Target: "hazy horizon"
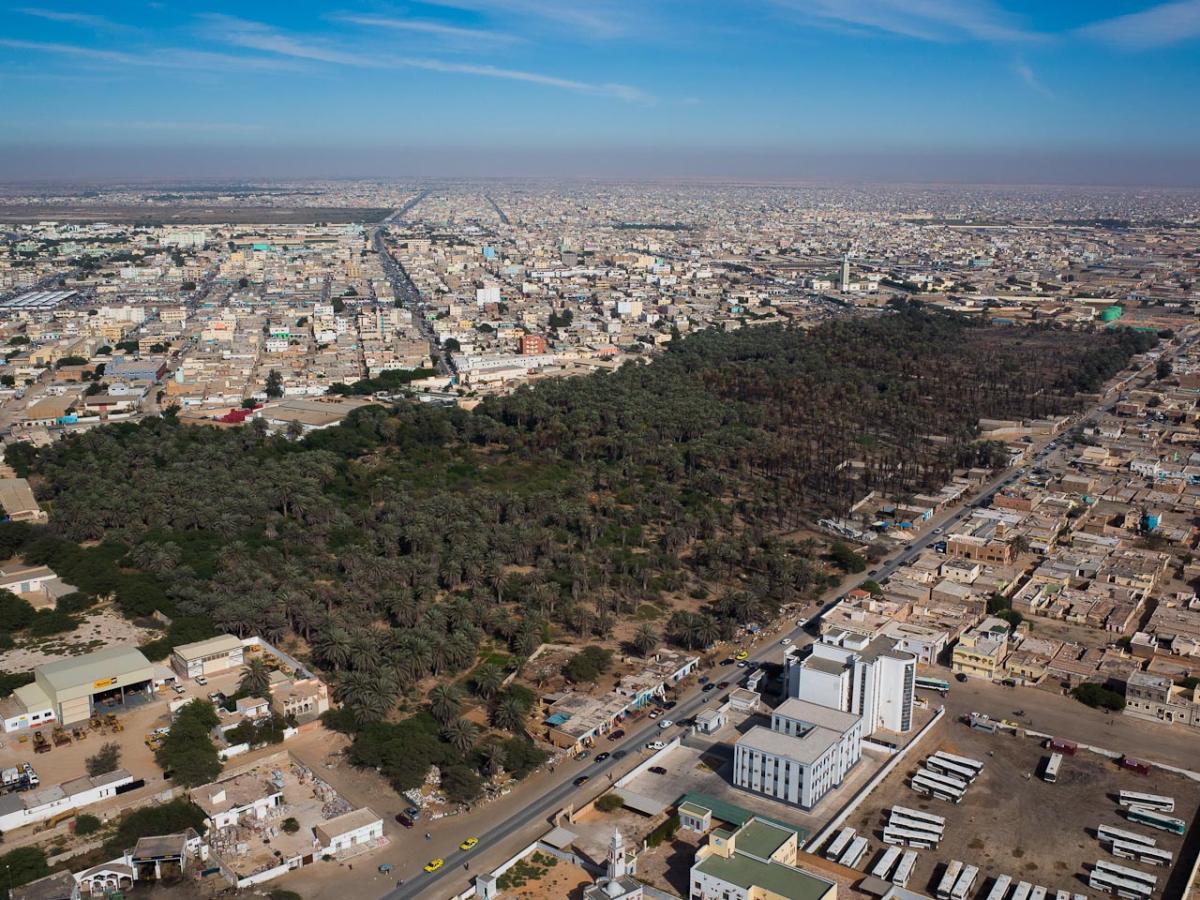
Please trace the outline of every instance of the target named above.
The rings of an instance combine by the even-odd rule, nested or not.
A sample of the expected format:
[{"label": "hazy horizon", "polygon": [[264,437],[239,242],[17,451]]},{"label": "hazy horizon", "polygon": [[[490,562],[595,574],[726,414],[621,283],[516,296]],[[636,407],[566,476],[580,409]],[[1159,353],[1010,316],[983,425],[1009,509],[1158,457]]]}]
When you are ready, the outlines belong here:
[{"label": "hazy horizon", "polygon": [[0,184],[213,179],[393,179],[416,178],[678,180],[853,184],[858,183],[1149,188],[1200,188],[1200,155],[1048,152],[973,153],[949,151],[726,151],[660,148],[607,148],[590,150],[519,147],[487,150],[465,147],[405,149],[371,148],[122,147],[0,146]]}]

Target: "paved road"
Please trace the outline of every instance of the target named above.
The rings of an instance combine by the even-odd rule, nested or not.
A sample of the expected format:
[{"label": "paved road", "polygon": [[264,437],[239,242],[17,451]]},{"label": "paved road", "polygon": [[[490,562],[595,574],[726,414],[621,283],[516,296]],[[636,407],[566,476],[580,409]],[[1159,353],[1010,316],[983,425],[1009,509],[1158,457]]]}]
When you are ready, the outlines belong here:
[{"label": "paved road", "polygon": [[[536,823],[546,824],[553,814],[571,802],[579,807],[610,786],[609,773],[613,773],[612,782],[634,765],[647,742],[677,733],[678,725],[662,731],[653,721],[630,732],[626,738],[602,749],[627,751],[629,755],[621,761],[609,759],[566,774],[563,781],[529,803],[519,813],[479,835],[480,845],[470,853],[454,851],[438,872],[418,875],[385,895],[386,900],[406,900],[419,897],[450,897],[466,889],[473,874],[496,865],[489,852],[488,865],[479,864],[471,873],[462,868],[472,857],[503,846],[507,854],[519,850],[521,831]],[[1190,734],[1180,736],[1170,729],[1118,718],[1110,724],[1108,718],[1070,699],[1044,691],[1010,689],[988,683],[956,684],[946,702],[948,713],[958,714],[978,710],[1010,716],[1012,708],[1024,708],[1035,730],[1055,731],[1071,738],[1116,750],[1112,742],[1144,746],[1146,728],[1152,728],[1159,751],[1156,758],[1169,762],[1195,760],[1194,739]],[[1000,473],[957,507],[935,518],[926,534],[896,551],[867,577],[884,580],[970,514],[972,507],[1002,487],[1020,478],[1028,469],[1045,461],[1055,450],[1049,446],[1058,440],[1034,441],[1032,458],[1025,467]],[[749,654],[750,666],[781,660],[787,644],[803,645],[813,640],[814,624],[838,602],[848,586],[863,579],[863,575],[851,576],[822,596],[814,610],[784,636],[775,635]],[[668,714],[676,720],[689,718],[710,703],[719,703],[729,692],[717,689],[705,695],[696,683]],[[718,666],[707,673],[712,680],[736,682],[745,673],[735,666]],[[1094,407],[1075,417],[1075,422],[1112,409],[1115,390],[1109,389]],[[1125,380],[1126,385],[1154,368],[1153,363]],[[580,774],[590,776],[587,784],[576,787],[572,780]],[[1188,338],[1181,350],[1196,339]]]}]

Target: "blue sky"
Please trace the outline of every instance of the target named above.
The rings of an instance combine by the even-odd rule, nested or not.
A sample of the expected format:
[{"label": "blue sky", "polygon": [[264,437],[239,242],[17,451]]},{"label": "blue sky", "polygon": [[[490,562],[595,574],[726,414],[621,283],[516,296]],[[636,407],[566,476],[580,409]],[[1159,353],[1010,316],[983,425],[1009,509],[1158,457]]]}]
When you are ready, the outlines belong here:
[{"label": "blue sky", "polygon": [[189,159],[208,147],[208,159],[302,160],[317,175],[343,157],[368,168],[395,151],[436,169],[438,154],[487,171],[490,160],[519,158],[523,150],[547,157],[704,160],[702,168],[742,175],[759,159],[956,155],[962,158],[1107,159],[1115,166],[1194,165],[1200,155],[1200,0],[1077,0],[432,0],[428,2],[262,3],[53,3],[8,6],[0,34],[0,160],[77,159],[86,147],[99,159],[152,162],[176,150]]}]

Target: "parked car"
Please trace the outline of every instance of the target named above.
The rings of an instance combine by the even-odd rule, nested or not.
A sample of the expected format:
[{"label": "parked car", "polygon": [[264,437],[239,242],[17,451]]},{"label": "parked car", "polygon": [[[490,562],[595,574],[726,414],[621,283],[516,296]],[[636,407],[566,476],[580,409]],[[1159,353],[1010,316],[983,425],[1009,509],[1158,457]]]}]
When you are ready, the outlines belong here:
[{"label": "parked car", "polygon": [[590,781],[590,777],[586,775],[582,775],[574,779],[573,785],[579,787]]},{"label": "parked car", "polygon": [[208,683],[208,679],[203,675],[195,678],[195,683],[201,686],[206,686]]},{"label": "parked car", "polygon": [[698,680],[698,684],[704,685],[709,684],[710,680],[708,676],[701,676]]},{"label": "parked car", "polygon": [[612,759],[616,761],[622,760],[624,758],[628,755],[628,752],[624,750],[617,750],[612,753]]},{"label": "parked car", "polygon": [[652,720],[657,719],[660,713],[656,710],[650,711],[649,718]]},{"label": "parked car", "polygon": [[785,637],[779,642],[783,646],[787,646],[792,643],[792,639],[789,637]]},{"label": "parked car", "polygon": [[704,685],[702,689],[702,692],[706,693],[716,689],[716,685],[710,682]]},{"label": "parked car", "polygon": [[649,742],[645,746],[647,750],[658,751],[664,749],[666,745],[663,741],[659,740]]},{"label": "parked car", "polygon": [[959,672],[955,676],[956,681],[962,683],[966,683],[968,680],[968,676],[964,673]]},{"label": "parked car", "polygon": [[600,763],[610,758],[611,753],[605,752],[601,752],[595,757],[595,762]]},{"label": "parked car", "polygon": [[665,719],[660,722],[658,727],[661,729],[665,729],[670,727],[674,723],[669,719]]},{"label": "parked car", "polygon": [[717,684],[718,689],[723,689],[729,687],[730,682],[726,681],[722,681]]},{"label": "parked car", "polygon": [[403,812],[413,821],[417,821],[420,817],[420,809],[412,806],[404,808]]},{"label": "parked car", "polygon": [[402,812],[395,815],[395,820],[396,822],[406,828],[414,828],[415,822],[409,817]]},{"label": "parked car", "polygon": [[670,710],[675,708],[678,704],[678,701],[672,700],[662,705],[665,710]]},{"label": "parked car", "polygon": [[747,667],[747,663],[745,661],[741,661],[736,664],[740,668],[745,668]]},{"label": "parked car", "polygon": [[583,761],[589,758],[590,754],[588,750],[581,750],[573,757],[577,761]]},{"label": "parked car", "polygon": [[176,684],[172,686],[172,690],[178,695],[185,693],[185,689],[182,685]]},{"label": "parked car", "polygon": [[661,775],[667,775],[667,769],[661,766],[654,766],[650,767],[648,771],[654,774]]},{"label": "parked car", "polygon": [[611,743],[621,739],[625,737],[626,732],[622,729],[618,729],[608,734],[608,739]]}]

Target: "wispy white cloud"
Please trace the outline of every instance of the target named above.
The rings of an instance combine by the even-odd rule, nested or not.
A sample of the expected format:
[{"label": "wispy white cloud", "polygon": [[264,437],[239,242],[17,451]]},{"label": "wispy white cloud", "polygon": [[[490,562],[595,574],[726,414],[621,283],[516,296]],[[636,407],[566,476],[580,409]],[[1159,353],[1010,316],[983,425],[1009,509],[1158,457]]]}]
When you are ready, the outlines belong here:
[{"label": "wispy white cloud", "polygon": [[1019,57],[1014,61],[1013,69],[1017,76],[1032,90],[1044,96],[1049,98],[1053,97],[1053,92],[1042,83],[1030,65],[1023,59]]},{"label": "wispy white cloud", "polygon": [[75,25],[102,30],[126,30],[131,27],[115,22],[105,17],[97,15],[35,7],[17,7],[13,11],[26,15],[60,23]]},{"label": "wispy white cloud", "polygon": [[295,63],[275,58],[247,56],[205,51],[170,48],[157,48],[144,53],[108,50],[63,43],[0,38],[0,47],[64,56],[88,62],[126,67],[146,67],[170,69],[189,69],[222,72],[233,70],[268,71],[287,71],[296,69]]},{"label": "wispy white cloud", "polygon": [[537,20],[593,38],[611,39],[632,33],[645,23],[646,4],[618,0],[497,0],[426,0],[429,4],[491,15],[513,16],[533,20]]},{"label": "wispy white cloud", "polygon": [[1146,8],[1141,11],[1100,21],[1079,29],[1080,34],[1126,49],[1137,50],[1169,45],[1200,37],[1200,0],[1178,0]]},{"label": "wispy white cloud", "polygon": [[996,42],[1019,42],[1041,39],[1040,35],[1025,29],[1007,13],[989,0],[769,0],[775,5],[806,21],[819,25],[842,28],[849,27],[927,41],[947,42],[971,39]]},{"label": "wispy white cloud", "polygon": [[287,57],[349,67],[375,69],[417,69],[447,73],[470,75],[529,83],[585,94],[610,97],[630,102],[651,103],[654,98],[636,87],[614,82],[586,82],[533,72],[505,68],[484,64],[459,63],[434,58],[401,56],[364,50],[352,51],[331,42],[297,38],[260,23],[223,15],[207,15],[209,36],[234,46],[281,55]]},{"label": "wispy white cloud", "polygon": [[337,16],[339,21],[370,28],[377,28],[425,34],[435,37],[475,44],[508,44],[523,40],[515,35],[482,29],[459,27],[423,20],[374,15],[355,15]]}]

